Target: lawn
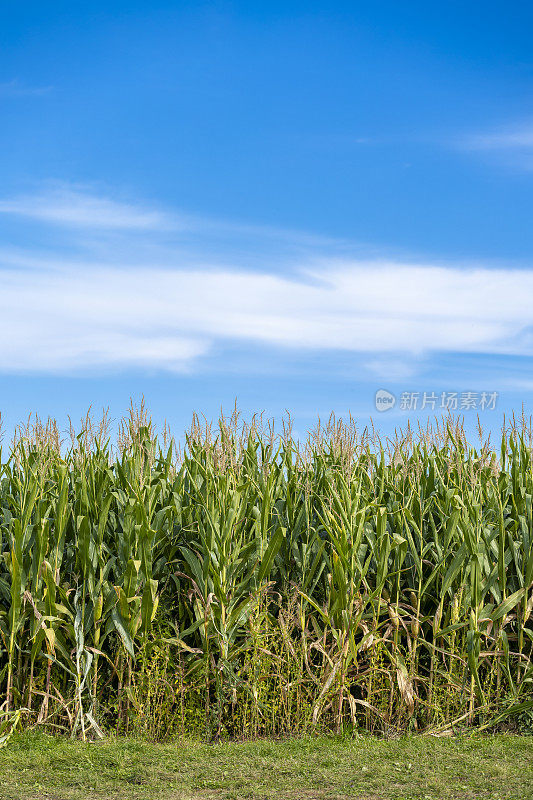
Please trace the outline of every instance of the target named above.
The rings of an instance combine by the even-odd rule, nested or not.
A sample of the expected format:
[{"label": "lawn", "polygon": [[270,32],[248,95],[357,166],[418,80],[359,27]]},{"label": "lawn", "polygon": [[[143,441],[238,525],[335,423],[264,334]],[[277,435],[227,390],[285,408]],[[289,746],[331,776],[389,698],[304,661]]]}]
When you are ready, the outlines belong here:
[{"label": "lawn", "polygon": [[209,745],[187,741],[165,745],[121,738],[86,744],[41,734],[22,734],[14,737],[0,753],[0,780],[2,800],[156,800],[196,800],[203,798],[214,800],[268,799],[293,800],[340,800],[345,797],[366,800],[445,800],[453,798],[464,800],[526,800],[533,797],[533,738],[510,735],[439,738],[417,736],[386,740],[368,737],[345,740],[333,738],[316,738]]}]

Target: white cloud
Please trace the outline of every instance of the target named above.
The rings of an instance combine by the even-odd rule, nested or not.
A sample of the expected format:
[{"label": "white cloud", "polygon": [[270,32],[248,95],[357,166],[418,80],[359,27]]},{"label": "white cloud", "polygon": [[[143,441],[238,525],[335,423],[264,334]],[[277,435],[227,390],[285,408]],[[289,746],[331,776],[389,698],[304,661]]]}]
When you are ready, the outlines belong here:
[{"label": "white cloud", "polygon": [[513,126],[503,127],[499,129],[486,132],[467,135],[463,137],[459,140],[460,147],[470,150],[485,151],[510,150],[529,150],[533,148],[533,120]]},{"label": "white cloud", "polygon": [[[29,224],[36,222],[55,227],[57,231],[68,228],[80,235],[83,230],[100,238],[100,243],[107,250],[118,243],[118,237],[114,242],[103,236],[107,233],[117,236],[121,233],[128,237],[137,232],[145,237],[136,239],[134,248],[130,247],[130,253],[136,261],[140,247],[146,250],[157,245],[161,252],[161,245],[155,237],[163,233],[176,236],[183,242],[186,236],[201,240],[203,251],[193,254],[203,260],[212,247],[226,248],[237,240],[247,257],[261,248],[279,252],[316,251],[340,252],[353,251],[354,243],[347,240],[285,228],[199,216],[158,209],[131,200],[127,201],[99,193],[93,187],[57,181],[45,184],[39,191],[13,197],[0,198],[0,215],[20,217]],[[127,240],[121,240],[121,252],[128,249]],[[94,250],[98,245],[98,238],[93,238],[90,243]],[[86,247],[90,242],[84,239],[83,243]]]},{"label": "white cloud", "polygon": [[179,228],[179,219],[163,212],[143,207],[133,203],[127,203],[90,193],[86,190],[63,184],[58,184],[42,192],[9,199],[0,200],[0,213],[20,216],[47,223],[80,228],[90,228],[102,230],[155,231]]},{"label": "white cloud", "polygon": [[388,357],[378,357],[364,363],[363,366],[370,374],[382,380],[395,381],[405,380],[415,375],[418,370],[419,365],[419,361],[408,360],[398,355],[394,358]]},{"label": "white cloud", "polygon": [[514,377],[503,377],[501,380],[501,384],[505,389],[513,391],[524,391],[533,392],[533,379],[526,376],[524,377]]},{"label": "white cloud", "polygon": [[83,271],[44,268],[41,272],[7,269],[0,273],[0,369],[67,371],[82,368],[144,366],[174,370],[186,369],[216,342],[251,342],[303,351],[350,351],[356,353],[419,355],[441,351],[533,355],[533,271],[473,270],[388,263],[332,262],[312,271],[315,281],[274,275],[224,269],[201,271],[178,268],[171,269],[86,267]]},{"label": "white cloud", "polygon": [[29,86],[22,83],[17,79],[13,79],[9,81],[0,83],[0,97],[14,97],[37,96],[42,96],[47,94],[52,91],[53,87],[51,86]]},{"label": "white cloud", "polygon": [[[60,183],[36,195],[0,201],[0,212],[24,217],[35,241],[36,231],[44,230],[44,247],[12,244],[0,252],[0,371],[68,371],[135,367],[183,371],[189,369],[216,344],[263,345],[303,353],[332,351],[364,354],[363,369],[406,378],[423,355],[440,352],[533,355],[533,271],[424,265],[395,260],[368,260],[338,255],[347,249],[341,244],[299,234],[278,236],[273,229],[182,217],[135,203],[124,203]],[[260,250],[261,271],[243,267],[246,256]],[[187,220],[187,249],[183,248],[180,220]],[[224,235],[213,244],[208,237]],[[177,243],[168,231],[178,232]]]}]

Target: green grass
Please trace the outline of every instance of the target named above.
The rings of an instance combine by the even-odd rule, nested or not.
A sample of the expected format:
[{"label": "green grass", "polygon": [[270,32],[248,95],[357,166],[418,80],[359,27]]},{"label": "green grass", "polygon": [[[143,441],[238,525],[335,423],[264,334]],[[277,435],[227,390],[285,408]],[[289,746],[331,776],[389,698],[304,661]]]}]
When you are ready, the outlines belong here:
[{"label": "green grass", "polygon": [[418,736],[386,740],[366,736],[348,740],[336,738],[306,738],[275,742],[266,740],[247,743],[202,744],[189,741],[164,745],[123,738],[109,739],[96,743],[84,743],[57,737],[29,733],[15,736],[0,754],[0,795],[3,800],[147,800],[189,800],[203,798],[214,800],[268,799],[291,800],[340,800],[345,797],[365,800],[425,800],[526,800],[533,797],[533,738],[510,735],[439,738]]}]

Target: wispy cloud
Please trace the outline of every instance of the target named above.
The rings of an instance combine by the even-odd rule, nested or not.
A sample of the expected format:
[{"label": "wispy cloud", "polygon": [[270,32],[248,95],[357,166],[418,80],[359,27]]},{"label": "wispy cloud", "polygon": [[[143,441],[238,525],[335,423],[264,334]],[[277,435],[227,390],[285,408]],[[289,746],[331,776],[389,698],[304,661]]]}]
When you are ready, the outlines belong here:
[{"label": "wispy cloud", "polygon": [[404,380],[413,377],[418,372],[420,364],[419,359],[416,360],[403,357],[400,357],[397,353],[396,357],[379,356],[363,363],[363,367],[372,375],[380,379],[385,379],[390,382]]},{"label": "wispy cloud", "polygon": [[202,238],[204,246],[204,258],[208,250],[208,240],[217,242],[219,246],[238,239],[245,248],[247,243],[253,243],[253,247],[257,248],[258,239],[269,243],[269,248],[275,243],[292,250],[313,248],[317,251],[335,249],[340,252],[347,249],[353,249],[353,243],[341,239],[266,225],[260,225],[198,216],[154,208],[131,199],[117,198],[89,186],[72,184],[60,181],[53,181],[31,193],[0,199],[0,215],[11,215],[33,221],[62,228],[85,230],[96,235],[108,232],[131,234],[137,232],[145,235],[145,245],[153,244],[153,236],[161,233],[182,235],[191,234]]},{"label": "wispy cloud", "polygon": [[152,365],[159,368],[182,369],[216,343],[245,342],[309,351],[331,350],[416,356],[443,351],[533,355],[533,272],[475,271],[403,265],[350,263],[324,265],[317,285],[274,275],[227,270],[191,271],[181,268],[159,270],[91,267],[82,271],[2,271],[0,303],[0,370],[58,370],[111,365]]},{"label": "wispy cloud", "polygon": [[[129,251],[120,246],[110,258],[96,258],[94,247],[82,255],[67,251],[60,233],[57,246],[43,255],[37,250],[20,247],[0,255],[0,371],[64,372],[116,368],[151,368],[178,371],[188,370],[215,349],[223,359],[224,346],[268,347],[297,353],[340,352],[366,355],[366,368],[377,374],[385,371],[404,378],[421,357],[441,352],[533,355],[533,270],[511,270],[416,264],[407,261],[340,257],[335,248],[319,257],[313,244],[282,272],[275,267],[249,270],[226,249],[219,258],[202,261],[203,235],[200,231],[193,258],[177,245],[165,243],[156,257],[138,257],[138,237]],[[71,207],[75,226],[114,230],[116,236],[143,229],[151,241],[177,215],[76,192],[71,188],[68,203],[64,196],[47,212],[42,196],[2,202],[4,212],[24,214],[22,208],[32,209],[25,217],[55,225]]]},{"label": "wispy cloud", "polygon": [[47,95],[53,90],[53,86],[31,86],[23,84],[17,79],[13,79],[6,82],[0,82],[0,97],[27,97],[32,96],[37,97]]},{"label": "wispy cloud", "polygon": [[474,151],[529,151],[533,150],[533,120],[529,120],[524,122],[487,131],[469,134],[460,137],[457,141],[458,146],[463,149]]},{"label": "wispy cloud", "polygon": [[53,185],[38,193],[24,195],[9,199],[0,200],[0,214],[11,214],[58,225],[85,228],[127,230],[165,230],[179,227],[180,223],[178,217],[150,208],[146,208],[134,203],[123,202],[90,192],[85,189],[60,183]]}]

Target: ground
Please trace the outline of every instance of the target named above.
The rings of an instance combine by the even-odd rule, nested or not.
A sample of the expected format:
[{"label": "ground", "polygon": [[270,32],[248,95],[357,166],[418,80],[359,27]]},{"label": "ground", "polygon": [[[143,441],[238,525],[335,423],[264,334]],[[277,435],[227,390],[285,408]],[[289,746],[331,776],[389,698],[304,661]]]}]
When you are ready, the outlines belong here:
[{"label": "ground", "polygon": [[278,742],[266,741],[209,745],[187,741],[167,745],[153,744],[131,739],[108,739],[101,742],[84,744],[57,737],[26,733],[14,737],[0,753],[0,797],[5,800],[193,800],[340,800],[347,798],[366,800],[525,800],[533,798],[533,738],[509,735],[438,738],[420,736],[386,740],[367,737],[344,740],[336,738],[306,738]]}]

